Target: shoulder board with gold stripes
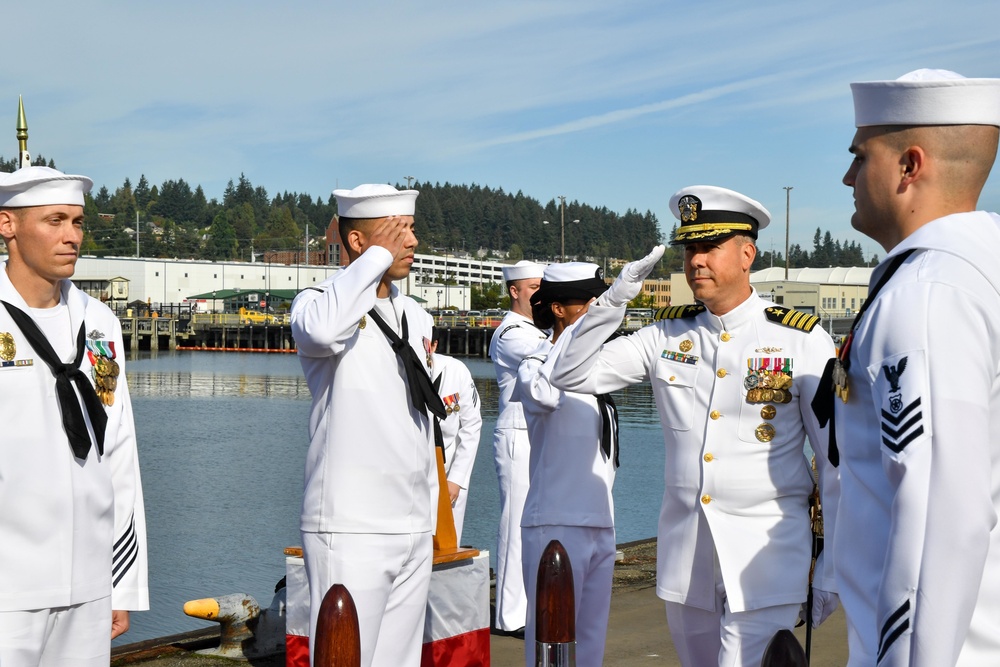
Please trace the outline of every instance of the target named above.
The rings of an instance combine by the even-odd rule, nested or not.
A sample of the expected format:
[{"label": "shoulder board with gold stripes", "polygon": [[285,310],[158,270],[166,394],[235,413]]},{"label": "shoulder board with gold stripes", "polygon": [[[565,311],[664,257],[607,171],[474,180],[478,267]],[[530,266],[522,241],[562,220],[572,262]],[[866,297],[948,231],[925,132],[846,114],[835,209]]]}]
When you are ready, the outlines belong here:
[{"label": "shoulder board with gold stripes", "polygon": [[704,305],[690,304],[692,305],[673,306],[661,308],[654,315],[654,320],[675,319],[691,318],[696,316],[705,310]]},{"label": "shoulder board with gold stripes", "polygon": [[789,308],[785,308],[778,306],[765,307],[766,318],[771,322],[806,332],[810,332],[820,320],[818,316],[799,311]]}]

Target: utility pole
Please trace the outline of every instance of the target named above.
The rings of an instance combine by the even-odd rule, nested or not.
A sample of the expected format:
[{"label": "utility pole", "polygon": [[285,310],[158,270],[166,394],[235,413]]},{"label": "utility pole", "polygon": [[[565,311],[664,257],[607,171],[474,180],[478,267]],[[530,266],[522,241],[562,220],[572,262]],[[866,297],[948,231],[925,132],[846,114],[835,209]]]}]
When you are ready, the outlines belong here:
[{"label": "utility pole", "polygon": [[403,177],[407,180],[407,189],[410,189],[411,182],[416,178],[411,176],[405,176],[407,177]]},{"label": "utility pole", "polygon": [[135,236],[136,240],[136,258],[140,258],[140,250],[139,227],[139,213],[137,209],[136,214]]},{"label": "utility pole", "polygon": [[788,281],[789,277],[789,266],[790,262],[789,253],[790,216],[790,192],[793,188],[793,186],[785,186],[782,188],[786,190],[786,232],[785,255],[785,281]]},{"label": "utility pole", "polygon": [[561,262],[565,263],[566,259],[565,252],[565,226],[564,222],[565,202],[566,197],[561,195],[559,197],[561,204],[560,213],[561,235]]}]

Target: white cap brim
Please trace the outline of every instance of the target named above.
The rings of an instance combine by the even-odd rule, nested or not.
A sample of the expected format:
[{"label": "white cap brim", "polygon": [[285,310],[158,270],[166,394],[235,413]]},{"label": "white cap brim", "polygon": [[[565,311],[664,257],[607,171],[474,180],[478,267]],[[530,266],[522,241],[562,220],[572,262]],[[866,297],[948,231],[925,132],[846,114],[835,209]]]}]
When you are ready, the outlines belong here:
[{"label": "white cap brim", "polygon": [[1000,79],[968,78],[943,70],[919,70],[894,81],[879,81],[851,83],[854,102],[856,127],[888,125],[919,126],[924,125],[985,125],[1000,126]]},{"label": "white cap brim", "polygon": [[383,184],[365,184],[350,190],[339,189],[333,191],[338,207],[338,214],[342,217],[362,219],[379,218],[391,216],[413,216],[415,211],[415,201],[420,192],[415,190],[405,190],[401,191],[391,186]]}]

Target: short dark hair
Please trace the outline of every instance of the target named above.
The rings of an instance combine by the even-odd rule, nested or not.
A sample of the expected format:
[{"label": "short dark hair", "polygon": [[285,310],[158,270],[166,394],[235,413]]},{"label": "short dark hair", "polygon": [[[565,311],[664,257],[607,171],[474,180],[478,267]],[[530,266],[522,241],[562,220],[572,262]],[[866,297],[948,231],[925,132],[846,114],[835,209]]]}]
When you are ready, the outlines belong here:
[{"label": "short dark hair", "polygon": [[537,328],[545,330],[553,328],[555,321],[555,316],[551,308],[551,303],[540,303],[536,302],[531,305],[533,323]]},{"label": "short dark hair", "polygon": [[377,218],[353,218],[340,216],[338,220],[338,230],[340,238],[345,250],[350,252],[350,247],[347,240],[348,234],[352,231],[363,227],[377,220]]}]

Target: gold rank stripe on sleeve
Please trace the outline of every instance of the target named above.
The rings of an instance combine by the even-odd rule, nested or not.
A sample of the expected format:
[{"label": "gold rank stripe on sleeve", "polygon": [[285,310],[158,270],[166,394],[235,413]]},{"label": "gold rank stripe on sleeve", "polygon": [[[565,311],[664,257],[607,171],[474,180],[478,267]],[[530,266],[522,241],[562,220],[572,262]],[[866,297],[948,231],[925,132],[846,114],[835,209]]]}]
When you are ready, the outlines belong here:
[{"label": "gold rank stripe on sleeve", "polygon": [[688,318],[696,316],[705,310],[704,306],[693,304],[688,305],[661,307],[654,315],[654,320],[675,319]]},{"label": "gold rank stripe on sleeve", "polygon": [[765,308],[765,314],[768,320],[777,324],[804,331],[809,333],[816,325],[820,319],[818,316],[788,308],[774,306]]}]

